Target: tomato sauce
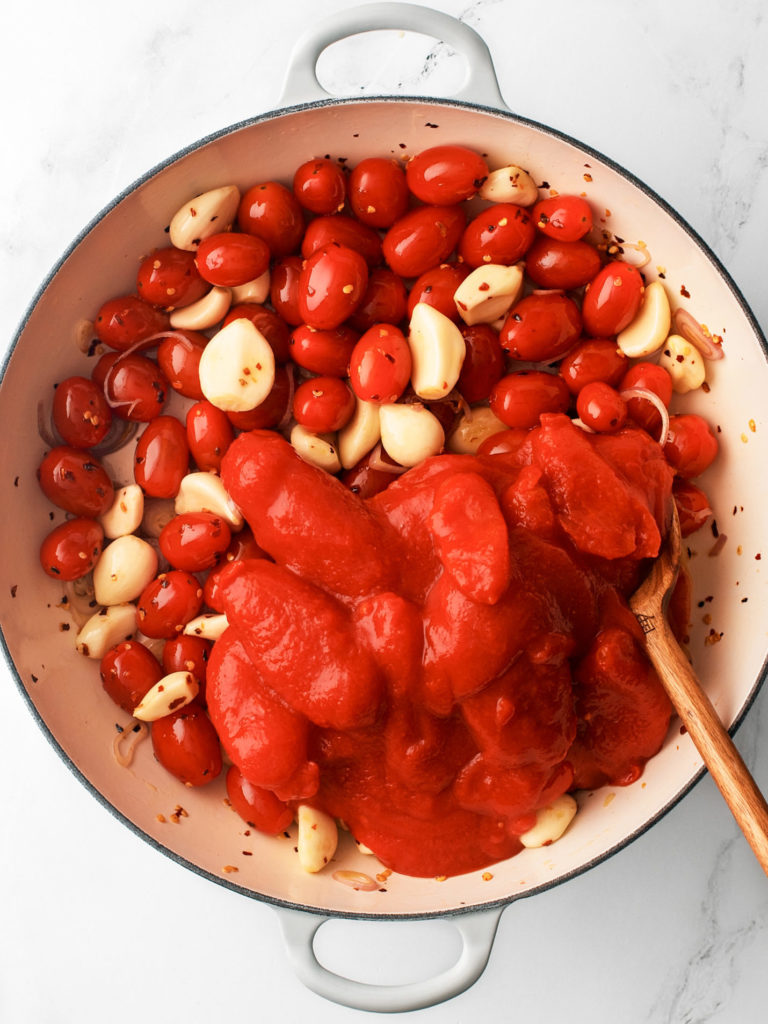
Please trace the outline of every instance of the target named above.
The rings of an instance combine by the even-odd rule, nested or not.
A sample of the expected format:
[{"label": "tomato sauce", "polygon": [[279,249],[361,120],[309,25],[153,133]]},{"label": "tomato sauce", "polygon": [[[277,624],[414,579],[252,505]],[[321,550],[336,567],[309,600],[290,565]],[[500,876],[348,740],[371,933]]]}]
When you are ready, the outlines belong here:
[{"label": "tomato sauce", "polygon": [[613,435],[587,435],[562,414],[549,414],[511,451],[493,455],[438,455],[404,474],[373,498],[360,498],[336,479],[304,462],[279,434],[256,430],[236,437],[223,460],[222,479],[266,556],[235,561],[222,571],[217,582],[230,627],[211,652],[207,688],[208,710],[224,747],[248,784],[270,790],[288,806],[309,803],[344,821],[355,837],[394,870],[417,876],[455,875],[507,858],[521,850],[520,835],[534,823],[535,811],[568,790],[634,781],[666,737],[671,705],[642,649],[642,634],[625,601],[658,553],[670,509],[673,472],[659,447],[640,429],[626,428]]}]

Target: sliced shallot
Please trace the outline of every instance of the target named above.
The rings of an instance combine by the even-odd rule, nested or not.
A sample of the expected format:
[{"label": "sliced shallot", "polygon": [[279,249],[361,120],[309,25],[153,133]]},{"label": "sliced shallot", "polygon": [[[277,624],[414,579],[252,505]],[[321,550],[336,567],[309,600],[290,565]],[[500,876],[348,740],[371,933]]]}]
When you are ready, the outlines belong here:
[{"label": "sliced shallot", "polygon": [[724,357],[722,339],[716,340],[705,326],[695,319],[691,313],[687,310],[680,308],[673,312],[672,323],[674,332],[680,335],[696,347],[706,359],[719,360]]},{"label": "sliced shallot", "polygon": [[644,388],[631,388],[620,391],[621,397],[627,400],[635,398],[640,399],[644,399],[652,403],[661,416],[661,429],[658,444],[663,448],[667,441],[669,426],[669,414],[667,409],[662,400],[652,390]]}]

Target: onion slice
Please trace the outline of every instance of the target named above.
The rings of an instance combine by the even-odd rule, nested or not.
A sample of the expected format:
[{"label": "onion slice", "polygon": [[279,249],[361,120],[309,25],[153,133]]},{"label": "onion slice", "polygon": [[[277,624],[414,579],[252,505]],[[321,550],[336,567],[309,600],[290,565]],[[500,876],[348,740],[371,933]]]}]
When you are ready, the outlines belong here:
[{"label": "onion slice", "polygon": [[634,398],[647,400],[652,403],[661,416],[661,429],[658,444],[663,448],[667,440],[669,429],[669,414],[667,409],[662,400],[654,392],[649,389],[643,388],[629,388],[620,392],[622,398],[626,401]]},{"label": "onion slice", "polygon": [[697,348],[704,358],[711,360],[721,360],[724,356],[722,339],[716,340],[705,326],[695,319],[688,310],[679,308],[673,313],[672,322],[673,331],[683,337]]}]

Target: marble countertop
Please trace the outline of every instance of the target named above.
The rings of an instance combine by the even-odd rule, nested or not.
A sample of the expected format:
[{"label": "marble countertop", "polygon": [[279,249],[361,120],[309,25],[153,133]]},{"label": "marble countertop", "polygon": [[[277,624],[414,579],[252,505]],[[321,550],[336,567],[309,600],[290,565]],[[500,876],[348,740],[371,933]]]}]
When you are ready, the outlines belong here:
[{"label": "marble countertop", "polygon": [[[164,1021],[344,1021],[369,1015],[332,1005],[306,990],[290,971],[273,910],[189,873],[142,842],[102,808],[64,767],[32,721],[6,668],[0,668],[0,1019],[10,1024]],[[6,346],[42,278],[76,234],[108,201],[147,169],[203,135],[279,105],[283,75],[295,38],[312,19],[355,4],[341,0],[299,0],[270,6],[233,0],[167,4],[138,0],[127,6],[81,0],[76,5],[33,0],[7,15],[0,76],[5,144],[0,170],[2,205],[0,224],[0,347]],[[503,96],[514,111],[568,132],[629,168],[678,210],[708,242],[739,284],[763,329],[768,329],[765,241],[768,224],[768,22],[762,0],[719,4],[706,0],[585,0],[527,4],[514,0],[434,0],[432,5],[473,25],[490,44]],[[520,1021],[579,1024],[749,1024],[764,1020],[768,955],[768,884],[709,778],[705,777],[677,808],[646,834],[595,870],[505,910],[487,970],[474,988],[450,1002],[417,1013],[424,1022]],[[348,43],[324,54],[319,69],[323,84],[336,93],[452,93],[461,81],[461,67],[444,47],[420,40],[371,57]],[[392,982],[405,977],[417,956],[426,971],[449,963],[459,948],[450,923],[334,923],[323,943],[331,962],[364,976],[378,963]],[[763,689],[735,740],[764,790],[768,790],[768,693]]]}]

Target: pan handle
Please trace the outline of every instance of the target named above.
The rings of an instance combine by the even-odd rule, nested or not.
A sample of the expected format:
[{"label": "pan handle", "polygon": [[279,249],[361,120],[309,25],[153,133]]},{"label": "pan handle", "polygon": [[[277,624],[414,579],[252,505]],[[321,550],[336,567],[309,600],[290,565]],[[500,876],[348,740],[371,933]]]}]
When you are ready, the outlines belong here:
[{"label": "pan handle", "polygon": [[385,2],[369,4],[337,12],[313,25],[298,41],[289,60],[280,105],[287,106],[326,99],[330,96],[317,80],[316,65],[321,53],[331,44],[355,34],[382,29],[407,30],[427,35],[447,43],[464,58],[467,70],[465,81],[454,97],[497,108],[507,109],[499,88],[490,51],[484,40],[469,26],[449,15],[429,8],[406,3]]},{"label": "pan handle", "polygon": [[493,907],[446,918],[457,928],[462,940],[461,954],[454,965],[436,976],[417,982],[400,985],[377,985],[351,980],[328,970],[317,960],[313,946],[314,937],[321,926],[331,918],[283,908],[277,908],[287,952],[295,972],[304,985],[320,996],[338,1004],[361,1010],[384,1013],[412,1011],[435,1005],[460,994],[470,987],[482,974],[488,961],[503,907]]}]

